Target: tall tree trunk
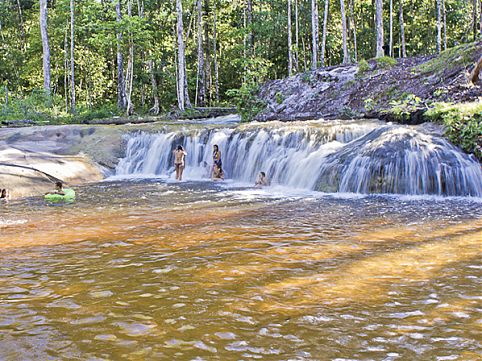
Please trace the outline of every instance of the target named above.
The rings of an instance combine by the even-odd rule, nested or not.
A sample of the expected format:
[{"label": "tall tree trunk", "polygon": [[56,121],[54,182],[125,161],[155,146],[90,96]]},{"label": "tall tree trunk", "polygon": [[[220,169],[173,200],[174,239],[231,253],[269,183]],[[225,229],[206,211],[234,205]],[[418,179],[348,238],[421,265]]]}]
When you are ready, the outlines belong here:
[{"label": "tall tree trunk", "polygon": [[477,38],[477,14],[478,4],[478,0],[473,0],[473,18],[472,22],[473,26],[473,40],[475,41]]},{"label": "tall tree trunk", "polygon": [[43,64],[44,84],[44,88],[46,92],[50,95],[50,81],[51,77],[50,64],[50,51],[48,35],[47,28],[47,16],[48,18],[47,9],[47,0],[40,0],[40,26],[42,43],[43,55]]},{"label": "tall tree trunk", "polygon": [[295,69],[297,73],[299,70],[299,17],[298,0],[295,0],[295,59]]},{"label": "tall tree trunk", "polygon": [[76,114],[76,106],[75,85],[75,69],[74,42],[75,38],[74,37],[74,29],[75,12],[74,14],[75,9],[74,0],[70,0],[70,5],[71,25],[70,23],[71,33],[70,59],[71,71],[71,110],[72,114]]},{"label": "tall tree trunk", "polygon": [[17,0],[17,8],[19,20],[20,30],[22,40],[22,44],[21,49],[24,50],[25,50],[26,45],[26,41],[24,24],[23,20],[22,11],[20,0]]},{"label": "tall tree trunk", "polygon": [[182,0],[176,0],[177,24],[177,41],[178,51],[178,73],[179,109],[182,111],[184,111],[186,107],[191,109],[191,104],[189,99],[187,81],[186,67],[185,54],[185,46],[183,36],[183,21]]},{"label": "tall tree trunk", "polygon": [[[126,78],[126,90],[127,103],[126,114],[129,115],[133,114],[132,92],[133,90],[134,66],[134,44],[131,32],[129,30],[128,37],[129,48],[128,59],[127,71]],[[129,21],[132,21],[132,5],[131,0],[127,0],[128,14]]]},{"label": "tall tree trunk", "polygon": [[389,5],[389,9],[390,13],[389,18],[389,56],[392,57],[394,56],[393,51],[393,0],[390,0]]},{"label": "tall tree trunk", "polygon": [[348,50],[347,37],[347,26],[346,19],[345,6],[345,2],[344,0],[340,0],[340,6],[342,25],[342,32],[343,52],[343,64],[347,64],[350,63],[350,59]]},{"label": "tall tree trunk", "polygon": [[326,52],[326,48],[327,28],[328,21],[329,5],[329,0],[325,0],[324,13],[324,17],[322,35],[322,39],[321,60],[321,65],[323,68],[326,64],[325,58]]},{"label": "tall tree trunk", "polygon": [[444,38],[444,50],[448,49],[447,48],[447,30],[446,13],[445,0],[442,0],[443,16],[443,20]]},{"label": "tall tree trunk", "polygon": [[206,94],[205,91],[205,82],[204,75],[205,77],[204,60],[203,35],[203,17],[202,0],[197,0],[197,54],[198,60],[197,79],[197,83],[196,87],[198,90],[198,96],[196,102],[196,104],[202,107],[205,105]]},{"label": "tall tree trunk", "polygon": [[293,65],[292,46],[292,34],[291,30],[292,26],[291,21],[291,0],[288,0],[288,22],[287,26],[288,34],[288,75],[291,76],[293,72]]},{"label": "tall tree trunk", "polygon": [[401,53],[403,58],[407,57],[406,49],[405,36],[404,24],[403,9],[403,0],[399,0],[399,19],[400,27],[401,47]]},{"label": "tall tree trunk", "polygon": [[253,11],[252,0],[247,0],[247,25],[249,30],[248,35],[248,43],[249,55],[253,57],[254,45],[253,24]]},{"label": "tall tree trunk", "polygon": [[354,15],[354,0],[349,0],[350,21],[351,21],[352,25],[353,36],[354,50],[354,59],[356,63],[358,58],[357,51],[358,51],[357,44],[357,30],[356,21]]},{"label": "tall tree trunk", "polygon": [[[69,110],[69,67],[68,46],[68,32],[67,28],[66,28],[64,36],[64,87],[65,107],[65,111],[68,112]],[[68,27],[68,22],[67,25]]]},{"label": "tall tree trunk", "polygon": [[311,67],[314,71],[318,66],[318,52],[319,30],[319,17],[317,0],[311,0],[312,27],[312,62]]},{"label": "tall tree trunk", "polygon": [[[119,109],[124,110],[126,109],[126,101],[125,82],[123,68],[123,55],[121,50],[122,40],[123,36],[121,31],[117,30],[117,65],[117,104]],[[121,0],[115,0],[116,18],[117,24],[120,24],[122,20],[121,5]]]},{"label": "tall tree trunk", "polygon": [[[205,71],[205,75],[204,79],[205,81],[206,103],[210,104],[213,98],[212,89],[211,55],[211,46],[210,48],[211,41],[209,35],[209,21],[205,20],[204,23],[204,31],[205,53],[205,63],[204,67]],[[204,4],[205,6],[205,19],[209,19],[211,11],[210,10],[210,5],[209,0],[205,0]]]},{"label": "tall tree trunk", "polygon": [[377,38],[376,53],[376,57],[383,57],[384,55],[384,48],[383,50],[384,42],[383,20],[383,1],[381,0],[376,0],[376,28]]},{"label": "tall tree trunk", "polygon": [[479,0],[479,3],[480,7],[479,5],[480,10],[479,8],[480,16],[480,22],[479,26],[480,30],[480,35],[482,38],[482,0]]},{"label": "tall tree trunk", "polygon": [[150,110],[148,111],[151,113],[156,115],[159,114],[160,109],[160,105],[158,92],[158,88],[157,81],[155,75],[155,69],[154,62],[151,58],[148,62],[149,69],[151,80],[152,91],[152,95],[154,100],[154,104]]},{"label": "tall tree trunk", "polygon": [[217,12],[216,1],[218,0],[214,0],[213,5],[213,59],[214,63],[215,81],[215,95],[216,101],[218,104],[220,99],[219,96],[219,71],[217,57]]},{"label": "tall tree trunk", "polygon": [[441,52],[442,32],[442,13],[441,0],[436,0],[436,5],[437,17],[436,21],[437,29],[437,38],[436,45],[437,53]]}]

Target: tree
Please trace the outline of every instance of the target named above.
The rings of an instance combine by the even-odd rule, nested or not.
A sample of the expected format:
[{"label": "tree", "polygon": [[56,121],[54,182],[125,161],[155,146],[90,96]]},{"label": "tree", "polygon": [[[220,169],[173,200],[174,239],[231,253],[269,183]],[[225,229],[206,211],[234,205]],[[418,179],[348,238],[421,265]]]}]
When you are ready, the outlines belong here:
[{"label": "tree", "polygon": [[185,46],[183,36],[183,21],[182,0],[176,0],[177,24],[177,43],[178,53],[178,76],[177,74],[178,84],[177,88],[178,96],[178,106],[181,111],[183,111],[187,108],[191,108],[191,104],[189,99],[187,78],[186,69]]},{"label": "tree", "polygon": [[[118,27],[116,36],[117,38],[117,54],[116,58],[117,62],[117,105],[119,109],[125,110],[127,105],[126,98],[125,86],[125,82],[123,68],[123,55],[121,49],[122,39],[123,37],[122,32]],[[122,22],[121,4],[121,0],[117,0],[115,3],[116,21],[118,25]]]},{"label": "tree", "polygon": [[350,21],[350,22],[352,25],[353,36],[354,50],[354,58],[356,62],[358,58],[357,52],[358,54],[357,39],[357,28],[353,10],[354,6],[354,0],[349,0]]},{"label": "tree", "polygon": [[376,57],[382,57],[384,56],[384,52],[383,48],[384,44],[383,18],[383,4],[382,0],[376,0],[376,35],[377,33],[376,40]]},{"label": "tree", "polygon": [[48,18],[47,9],[47,0],[40,0],[40,25],[42,42],[43,56],[43,66],[44,80],[43,85],[46,92],[50,95],[50,84],[51,80],[50,63],[50,54],[49,39],[47,29],[47,16]]},{"label": "tree", "polygon": [[326,53],[326,46],[327,28],[328,20],[329,4],[329,0],[325,0],[324,15],[323,27],[322,34],[322,40],[321,61],[321,66],[325,66],[326,61],[325,57]]},{"label": "tree", "polygon": [[288,0],[288,23],[287,28],[288,28],[287,32],[288,36],[288,75],[291,76],[293,71],[293,66],[292,45],[292,33],[291,28],[292,30],[291,17],[291,0]]},{"label": "tree", "polygon": [[390,14],[389,15],[389,56],[392,57],[393,57],[393,0],[390,0],[389,5],[389,10]]},{"label": "tree", "polygon": [[405,33],[404,26],[403,7],[403,0],[399,0],[399,16],[400,30],[401,46],[402,56],[404,59],[407,55],[406,50]]},{"label": "tree", "polygon": [[219,72],[217,56],[217,24],[216,5],[216,1],[218,0],[214,0],[213,5],[213,59],[214,63],[215,81],[215,94],[216,102],[219,102],[220,98],[219,89]]},{"label": "tree", "polygon": [[318,65],[318,49],[319,27],[319,22],[318,7],[317,2],[316,0],[312,0],[311,2],[312,26],[312,63],[311,67],[313,71],[314,70],[316,69]]},{"label": "tree", "polygon": [[70,0],[70,13],[71,21],[70,19],[71,37],[70,55],[71,75],[71,111],[74,115],[76,112],[76,106],[75,85],[75,69],[74,62],[75,64],[74,49],[74,24],[75,16],[74,11],[75,9],[74,4],[74,0]]},{"label": "tree", "polygon": [[340,0],[340,7],[342,23],[342,33],[343,53],[343,64],[347,64],[351,62],[350,61],[347,42],[347,27],[345,9],[345,4],[344,0]]},{"label": "tree", "polygon": [[442,11],[441,0],[436,0],[436,4],[437,20],[436,19],[437,27],[437,39],[436,43],[437,49],[437,53],[441,52],[442,32]]},{"label": "tree", "polygon": [[197,35],[197,56],[198,60],[197,79],[197,104],[201,107],[205,105],[205,96],[206,98],[205,89],[205,78],[204,59],[203,36],[203,19],[202,0],[197,0],[197,26],[198,30]]}]

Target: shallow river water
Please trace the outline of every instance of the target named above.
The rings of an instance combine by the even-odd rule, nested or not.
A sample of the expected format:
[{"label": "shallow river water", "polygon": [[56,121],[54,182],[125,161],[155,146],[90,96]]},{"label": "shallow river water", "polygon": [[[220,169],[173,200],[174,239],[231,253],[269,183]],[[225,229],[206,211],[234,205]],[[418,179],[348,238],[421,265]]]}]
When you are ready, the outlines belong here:
[{"label": "shallow river water", "polygon": [[481,356],[482,312],[480,279],[481,273],[482,208],[480,200],[375,196],[336,196],[272,189],[260,190],[203,182],[169,183],[155,180],[103,182],[77,189],[78,201],[71,205],[47,206],[40,198],[0,205],[0,360],[421,360],[478,360]]}]

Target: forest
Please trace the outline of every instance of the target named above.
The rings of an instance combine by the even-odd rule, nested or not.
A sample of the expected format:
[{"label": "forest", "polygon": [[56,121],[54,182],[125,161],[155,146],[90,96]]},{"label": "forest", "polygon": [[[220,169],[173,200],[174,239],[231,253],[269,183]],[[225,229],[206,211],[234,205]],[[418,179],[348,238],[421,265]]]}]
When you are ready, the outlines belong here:
[{"label": "forest", "polygon": [[459,44],[476,40],[482,33],[482,0],[256,0],[115,0],[111,1],[101,0],[1,0],[0,5],[0,119],[80,119],[108,117],[115,115],[138,115],[168,113],[177,109],[188,112],[194,107],[225,106],[232,104],[240,89],[253,89],[266,80],[277,79],[319,67],[351,63],[376,57],[410,57],[434,54]]}]

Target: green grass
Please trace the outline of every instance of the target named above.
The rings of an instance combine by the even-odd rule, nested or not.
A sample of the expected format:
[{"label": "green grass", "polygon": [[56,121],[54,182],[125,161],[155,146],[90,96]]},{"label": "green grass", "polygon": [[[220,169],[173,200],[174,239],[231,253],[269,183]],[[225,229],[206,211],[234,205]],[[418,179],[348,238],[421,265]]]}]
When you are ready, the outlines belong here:
[{"label": "green grass", "polygon": [[471,64],[474,60],[474,55],[482,50],[475,41],[474,43],[463,44],[446,50],[442,52],[436,57],[415,67],[411,72],[424,74],[440,72],[446,70],[448,66],[450,69]]}]

